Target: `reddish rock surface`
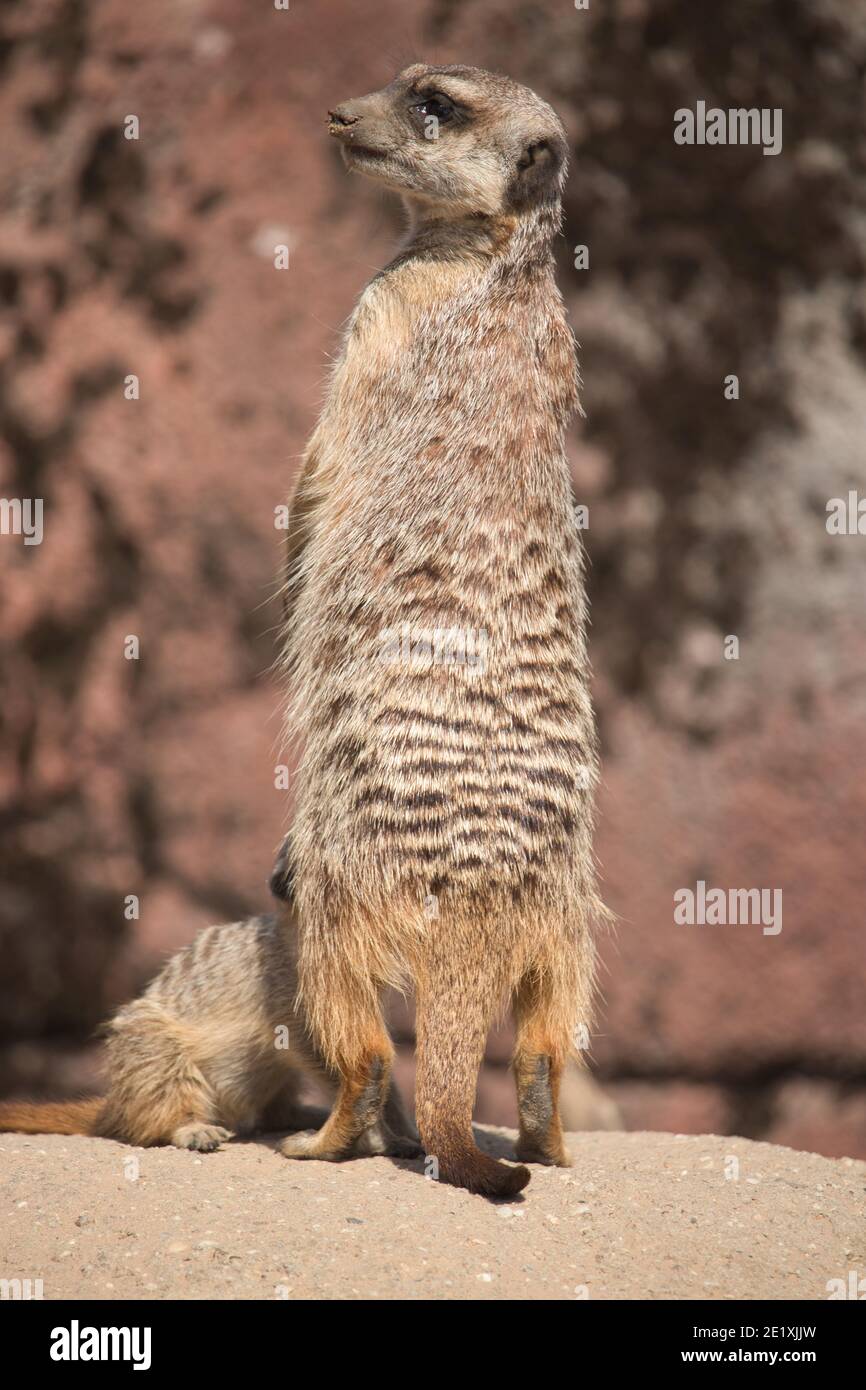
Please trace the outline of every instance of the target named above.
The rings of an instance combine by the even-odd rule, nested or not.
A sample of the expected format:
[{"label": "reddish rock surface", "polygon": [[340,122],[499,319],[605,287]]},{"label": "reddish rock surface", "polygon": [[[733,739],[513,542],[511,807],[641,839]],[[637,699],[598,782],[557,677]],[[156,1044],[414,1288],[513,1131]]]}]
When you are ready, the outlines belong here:
[{"label": "reddish rock surface", "polygon": [[[94,1074],[85,1043],[97,1021],[202,923],[264,907],[265,881],[290,808],[275,786],[281,697],[271,674],[279,536],[273,524],[314,417],[336,338],[360,288],[399,236],[398,209],[372,186],[347,179],[323,131],[328,104],[381,83],[416,56],[500,67],[535,86],[561,110],[574,146],[560,272],[581,349],[588,419],[571,442],[577,491],[589,507],[594,664],[605,761],[598,848],[606,896],[620,923],[604,943],[603,1004],[592,1048],[597,1070],[631,1125],[735,1131],[832,1154],[866,1154],[866,1017],[861,923],[866,896],[862,578],[866,538],[826,534],[826,501],[864,484],[862,425],[866,403],[866,304],[861,227],[866,189],[856,76],[866,59],[866,31],[844,0],[697,7],[684,0],[629,0],[579,13],[566,4],[383,0],[363,23],[350,0],[272,7],[219,3],[24,0],[5,6],[0,78],[0,496],[45,498],[44,543],[0,535],[0,1084],[5,1090],[85,1086]],[[784,152],[674,147],[672,112],[697,100],[784,108]],[[673,893],[696,884],[783,891],[783,929],[675,925]],[[481,1117],[510,1122],[506,1034],[495,1039],[479,1092]],[[724,400],[723,377],[739,374],[740,400]],[[573,269],[574,245],[590,247],[590,270]],[[290,269],[274,269],[274,245],[290,247]],[[739,660],[723,659],[725,635],[739,637]],[[139,116],[140,139],[122,138],[127,116]],[[127,896],[139,897],[139,920],[124,917]],[[124,659],[127,637],[139,638],[139,660]],[[133,372],[140,398],[123,397]]]}]

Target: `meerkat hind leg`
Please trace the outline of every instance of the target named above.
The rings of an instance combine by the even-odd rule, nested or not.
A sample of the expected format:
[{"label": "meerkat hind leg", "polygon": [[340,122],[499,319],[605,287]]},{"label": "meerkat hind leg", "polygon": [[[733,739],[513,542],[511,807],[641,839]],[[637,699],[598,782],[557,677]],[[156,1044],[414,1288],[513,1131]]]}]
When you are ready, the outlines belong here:
[{"label": "meerkat hind leg", "polygon": [[556,1036],[563,1031],[551,1023],[556,1014],[551,1007],[553,986],[548,977],[529,974],[522,980],[514,995],[517,1036],[513,1065],[517,1088],[519,1131],[516,1154],[521,1161],[568,1168],[572,1161],[564,1142],[559,1111],[559,1091],[568,1044],[568,1036]]},{"label": "meerkat hind leg", "polygon": [[406,1158],[418,1158],[424,1155],[419,1136],[406,1111],[393,1078],[390,1074],[387,1083],[384,1103],[381,1108],[378,1120],[364,1131],[356,1142],[355,1152],[359,1154],[375,1154]]},{"label": "meerkat hind leg", "polygon": [[[323,1126],[315,1132],[307,1131],[289,1135],[279,1147],[286,1157],[337,1161],[363,1155],[418,1156],[420,1149],[398,1095],[394,1093],[391,1076],[394,1049],[383,1018],[378,998],[348,969],[342,951],[332,950],[324,960],[318,959],[313,978],[307,982],[301,973],[302,998],[328,1001],[328,1012],[309,1018],[311,1039],[309,1056],[314,1068],[336,1091],[333,1107]],[[320,1046],[325,1038],[335,1039],[336,1029],[328,1024],[351,1017],[352,1031],[343,1034],[328,1057]]]},{"label": "meerkat hind leg", "polygon": [[343,1067],[333,1108],[321,1129],[288,1135],[280,1147],[286,1157],[336,1161],[364,1155],[384,1155],[416,1158],[421,1152],[420,1145],[409,1133],[393,1133],[387,1124],[386,1111],[390,1100],[392,1047],[389,1040],[351,1067]]}]

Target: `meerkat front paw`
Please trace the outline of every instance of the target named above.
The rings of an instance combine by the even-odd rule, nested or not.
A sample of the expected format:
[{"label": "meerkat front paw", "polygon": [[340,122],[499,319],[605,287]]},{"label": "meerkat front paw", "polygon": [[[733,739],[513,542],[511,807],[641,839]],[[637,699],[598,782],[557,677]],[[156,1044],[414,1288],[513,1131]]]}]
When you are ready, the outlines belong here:
[{"label": "meerkat front paw", "polygon": [[217,1150],[220,1146],[221,1142],[233,1138],[232,1132],[221,1126],[198,1123],[191,1123],[177,1129],[172,1136],[171,1142],[175,1146],[201,1152],[211,1152]]}]

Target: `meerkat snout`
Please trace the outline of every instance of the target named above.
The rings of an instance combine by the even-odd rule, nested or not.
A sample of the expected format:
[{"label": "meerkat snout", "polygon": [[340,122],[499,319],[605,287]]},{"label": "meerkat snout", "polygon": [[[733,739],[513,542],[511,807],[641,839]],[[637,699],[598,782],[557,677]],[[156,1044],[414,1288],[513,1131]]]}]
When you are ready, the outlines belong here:
[{"label": "meerkat snout", "polygon": [[356,123],[360,118],[356,115],[351,114],[344,110],[338,109],[328,112],[329,126],[334,128],[331,133],[337,134],[342,129],[350,126]]},{"label": "meerkat snout", "polygon": [[552,109],[531,90],[503,76],[470,67],[417,65],[405,69],[383,90],[343,103],[330,112],[329,133],[340,141],[346,166],[373,178],[403,195],[406,200],[440,216],[514,215],[559,198],[565,173],[567,146],[562,125]]}]

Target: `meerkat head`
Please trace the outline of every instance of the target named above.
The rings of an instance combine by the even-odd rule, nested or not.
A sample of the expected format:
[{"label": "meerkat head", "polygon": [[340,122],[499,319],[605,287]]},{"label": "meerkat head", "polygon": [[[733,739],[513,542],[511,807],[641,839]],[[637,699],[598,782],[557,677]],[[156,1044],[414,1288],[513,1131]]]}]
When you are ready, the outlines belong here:
[{"label": "meerkat head", "polygon": [[554,111],[528,88],[499,75],[471,67],[414,65],[405,70],[384,89],[344,103],[329,113],[329,133],[341,143],[346,166],[380,182],[423,207],[427,216],[456,217],[521,213],[559,199],[566,168],[567,145],[563,128]]}]

